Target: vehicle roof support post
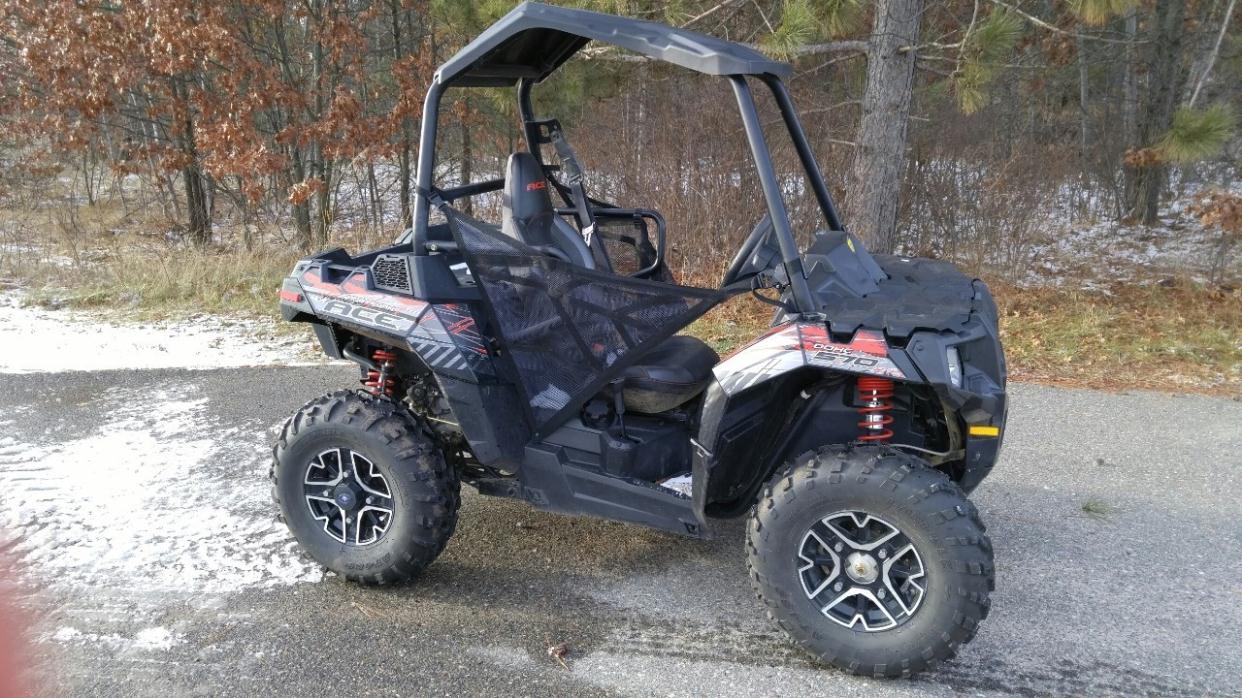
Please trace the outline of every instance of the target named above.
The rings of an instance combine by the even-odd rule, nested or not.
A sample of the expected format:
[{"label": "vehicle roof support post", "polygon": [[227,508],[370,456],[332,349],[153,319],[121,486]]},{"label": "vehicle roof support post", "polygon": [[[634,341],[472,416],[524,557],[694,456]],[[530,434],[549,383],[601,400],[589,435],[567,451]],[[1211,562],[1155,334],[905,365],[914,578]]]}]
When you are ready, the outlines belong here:
[{"label": "vehicle roof support post", "polygon": [[822,171],[818,165],[805,133],[797,116],[791,97],[785,84],[774,76],[766,75],[761,78],[773,93],[791,138],[828,225],[831,230],[844,230],[836,208],[824,181]]},{"label": "vehicle roof support post", "polygon": [[783,263],[786,269],[796,310],[803,313],[813,312],[815,308],[804,273],[799,252],[782,195],[781,190],[750,89],[745,77],[733,74],[730,78],[738,103],[747,137],[780,248]]},{"label": "vehicle roof support post", "polygon": [[524,77],[518,84],[518,100],[519,112],[523,125],[523,131],[527,144],[528,150],[538,158],[540,154],[537,144],[537,127],[530,124],[535,120],[531,95],[534,82]]},{"label": "vehicle roof support post", "polygon": [[[433,176],[439,101],[444,88],[437,76],[428,90],[424,103],[421,126],[415,189],[415,205],[412,240],[425,240],[430,216],[430,196],[433,184]],[[413,249],[414,254],[420,254],[421,250]]]}]

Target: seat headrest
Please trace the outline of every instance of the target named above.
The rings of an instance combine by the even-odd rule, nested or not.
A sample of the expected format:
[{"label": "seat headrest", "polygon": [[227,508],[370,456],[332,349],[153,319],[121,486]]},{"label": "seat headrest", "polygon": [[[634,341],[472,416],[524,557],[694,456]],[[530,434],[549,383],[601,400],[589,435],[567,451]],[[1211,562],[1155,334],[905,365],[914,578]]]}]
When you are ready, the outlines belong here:
[{"label": "seat headrest", "polygon": [[537,215],[554,211],[548,189],[549,185],[540,164],[533,154],[526,152],[517,152],[510,155],[507,163],[504,192],[502,202],[505,218],[525,220]]}]

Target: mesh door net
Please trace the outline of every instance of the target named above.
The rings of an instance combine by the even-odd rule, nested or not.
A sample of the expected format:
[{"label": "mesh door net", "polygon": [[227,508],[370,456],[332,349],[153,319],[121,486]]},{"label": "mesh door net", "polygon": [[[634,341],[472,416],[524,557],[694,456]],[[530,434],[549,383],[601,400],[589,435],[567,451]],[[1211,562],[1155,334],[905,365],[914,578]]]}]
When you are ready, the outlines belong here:
[{"label": "mesh door net", "polygon": [[475,279],[480,286],[523,389],[536,431],[544,435],[574,414],[581,405],[646,352],[728,296],[720,292],[630,278],[584,268],[546,255],[446,206],[444,210]]}]

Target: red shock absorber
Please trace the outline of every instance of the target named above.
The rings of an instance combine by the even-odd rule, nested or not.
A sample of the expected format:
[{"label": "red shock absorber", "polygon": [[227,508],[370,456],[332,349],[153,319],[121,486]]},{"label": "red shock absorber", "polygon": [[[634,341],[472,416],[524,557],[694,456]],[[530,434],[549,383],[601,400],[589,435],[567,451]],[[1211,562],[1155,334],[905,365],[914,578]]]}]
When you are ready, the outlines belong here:
[{"label": "red shock absorber", "polygon": [[395,381],[389,376],[397,358],[397,353],[383,349],[378,349],[372,353],[372,358],[378,369],[369,369],[363,383],[367,390],[376,396],[383,395],[392,397]]},{"label": "red shock absorber", "polygon": [[893,417],[888,413],[893,407],[891,399],[894,394],[894,385],[891,380],[874,377],[860,377],[857,382],[858,398],[863,404],[858,410],[863,419],[858,423],[861,433],[859,441],[871,443],[887,443],[895,433],[887,426],[893,422]]}]

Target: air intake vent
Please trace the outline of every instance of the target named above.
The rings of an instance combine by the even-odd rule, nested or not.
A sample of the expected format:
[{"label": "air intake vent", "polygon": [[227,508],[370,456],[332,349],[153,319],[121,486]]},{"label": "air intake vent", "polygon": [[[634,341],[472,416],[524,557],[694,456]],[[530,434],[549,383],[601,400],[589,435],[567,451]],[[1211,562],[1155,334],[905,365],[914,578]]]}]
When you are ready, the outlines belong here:
[{"label": "air intake vent", "polygon": [[376,259],[371,268],[374,282],[378,288],[405,293],[410,293],[411,289],[407,259],[404,255],[382,255]]}]

